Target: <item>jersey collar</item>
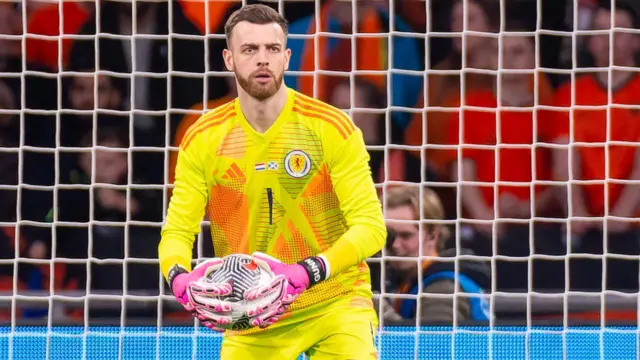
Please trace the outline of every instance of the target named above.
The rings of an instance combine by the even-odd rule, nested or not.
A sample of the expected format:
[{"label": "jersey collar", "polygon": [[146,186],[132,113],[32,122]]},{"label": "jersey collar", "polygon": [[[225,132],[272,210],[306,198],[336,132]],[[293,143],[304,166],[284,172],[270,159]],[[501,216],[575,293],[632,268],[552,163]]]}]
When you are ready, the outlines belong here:
[{"label": "jersey collar", "polygon": [[286,87],[288,96],[284,107],[280,114],[272,126],[268,128],[266,132],[262,133],[255,130],[244,116],[241,108],[239,99],[236,99],[234,107],[235,106],[236,113],[240,124],[248,135],[253,137],[257,140],[263,142],[269,142],[279,131],[287,120],[291,118],[293,111],[293,106],[295,95],[295,91]]}]

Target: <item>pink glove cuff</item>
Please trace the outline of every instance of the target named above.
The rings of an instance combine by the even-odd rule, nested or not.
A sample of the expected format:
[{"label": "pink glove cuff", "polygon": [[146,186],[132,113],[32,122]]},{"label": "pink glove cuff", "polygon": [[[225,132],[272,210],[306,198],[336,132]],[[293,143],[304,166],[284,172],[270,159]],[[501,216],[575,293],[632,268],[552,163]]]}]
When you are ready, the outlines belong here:
[{"label": "pink glove cuff", "polygon": [[168,283],[171,290],[173,294],[176,298],[180,304],[185,305],[189,303],[188,295],[186,290],[191,279],[188,272],[185,268],[181,266],[176,264],[170,270],[168,274]]}]

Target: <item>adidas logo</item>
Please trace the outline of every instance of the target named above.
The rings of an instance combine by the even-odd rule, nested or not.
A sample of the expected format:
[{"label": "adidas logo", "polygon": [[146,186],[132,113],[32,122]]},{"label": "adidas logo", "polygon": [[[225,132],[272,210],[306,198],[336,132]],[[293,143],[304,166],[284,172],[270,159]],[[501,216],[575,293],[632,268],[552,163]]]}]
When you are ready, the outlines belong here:
[{"label": "adidas logo", "polygon": [[241,169],[239,167],[236,163],[233,163],[226,171],[222,176],[222,179],[228,180],[231,179],[244,178],[245,176]]}]

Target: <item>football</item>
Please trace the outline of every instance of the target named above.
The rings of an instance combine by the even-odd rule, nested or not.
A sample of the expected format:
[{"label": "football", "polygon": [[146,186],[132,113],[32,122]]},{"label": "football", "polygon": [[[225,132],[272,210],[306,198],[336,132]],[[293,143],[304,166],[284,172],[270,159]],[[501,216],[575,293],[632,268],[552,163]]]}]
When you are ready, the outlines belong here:
[{"label": "football", "polygon": [[[246,309],[252,305],[251,302],[245,301],[243,296],[246,291],[254,287],[269,283],[273,279],[273,274],[267,269],[262,268],[252,261],[251,256],[243,254],[234,254],[223,257],[223,265],[219,268],[206,274],[200,281],[207,283],[229,283],[232,287],[232,293],[228,295],[215,297],[217,299],[231,302],[235,305],[231,313],[232,321],[230,325],[222,326],[230,330],[245,330],[251,328],[250,319],[246,314]],[[277,293],[270,296],[278,296]]]}]

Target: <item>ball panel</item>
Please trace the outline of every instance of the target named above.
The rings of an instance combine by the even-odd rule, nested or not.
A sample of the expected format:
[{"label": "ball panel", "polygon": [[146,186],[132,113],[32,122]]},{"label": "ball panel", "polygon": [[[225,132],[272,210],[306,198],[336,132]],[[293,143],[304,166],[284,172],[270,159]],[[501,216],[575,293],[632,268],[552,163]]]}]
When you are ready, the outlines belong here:
[{"label": "ball panel", "polygon": [[243,301],[243,295],[245,291],[260,284],[261,273],[261,269],[253,264],[250,256],[239,254],[225,257],[222,267],[208,276],[205,280],[214,283],[230,283],[232,286],[232,294],[220,297],[223,300],[233,302],[239,302]]}]

